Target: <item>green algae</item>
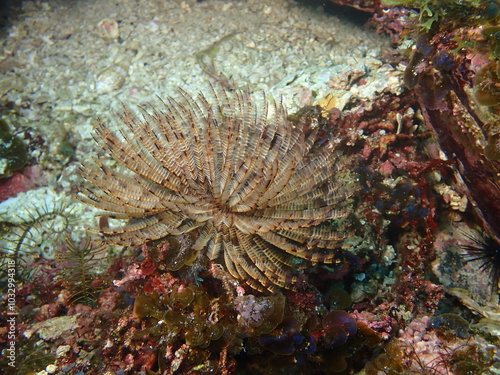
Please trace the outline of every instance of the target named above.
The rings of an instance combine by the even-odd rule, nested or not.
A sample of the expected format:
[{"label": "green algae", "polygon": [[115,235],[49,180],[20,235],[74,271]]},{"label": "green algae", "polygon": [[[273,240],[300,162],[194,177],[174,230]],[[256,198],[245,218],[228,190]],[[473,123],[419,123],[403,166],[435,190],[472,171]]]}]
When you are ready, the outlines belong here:
[{"label": "green algae", "polygon": [[20,169],[26,165],[28,161],[28,152],[25,144],[17,135],[12,134],[7,123],[4,119],[0,119],[0,178],[9,177],[14,172]]}]

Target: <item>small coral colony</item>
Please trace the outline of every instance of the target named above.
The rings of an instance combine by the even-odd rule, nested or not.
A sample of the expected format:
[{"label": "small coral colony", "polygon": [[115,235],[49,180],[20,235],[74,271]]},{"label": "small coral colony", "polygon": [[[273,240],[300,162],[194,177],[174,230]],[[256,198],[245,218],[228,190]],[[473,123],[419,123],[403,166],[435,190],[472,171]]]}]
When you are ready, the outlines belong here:
[{"label": "small coral colony", "polygon": [[[371,23],[377,30],[416,41],[410,55],[387,56],[391,64],[405,63],[405,91],[400,95],[386,93],[372,103],[359,103],[348,111],[309,105],[290,115],[278,99],[212,81],[210,92],[193,96],[181,89],[155,107],[123,108],[114,125],[98,120],[93,136],[105,157],[80,162],[81,185],[75,197],[100,211],[98,224],[80,244],[69,236],[77,219],[65,204],[36,208],[20,223],[2,222],[4,265],[16,264],[13,274],[20,284],[16,308],[23,318],[18,325],[18,373],[97,374],[350,374],[363,370],[365,374],[485,374],[498,366],[498,336],[485,333],[489,324],[498,326],[498,281],[500,266],[499,223],[499,101],[498,36],[500,5],[497,1],[389,1],[382,12],[378,1],[357,6],[375,13]],[[482,289],[490,292],[481,303],[447,282],[445,273],[461,279],[460,268],[483,272]],[[11,141],[9,169],[21,168],[28,152],[3,122],[2,137]],[[36,252],[39,237],[52,236],[60,239],[54,260]],[[479,321],[470,311],[488,318],[474,329],[471,323]],[[464,8],[474,15],[462,23]]]}]

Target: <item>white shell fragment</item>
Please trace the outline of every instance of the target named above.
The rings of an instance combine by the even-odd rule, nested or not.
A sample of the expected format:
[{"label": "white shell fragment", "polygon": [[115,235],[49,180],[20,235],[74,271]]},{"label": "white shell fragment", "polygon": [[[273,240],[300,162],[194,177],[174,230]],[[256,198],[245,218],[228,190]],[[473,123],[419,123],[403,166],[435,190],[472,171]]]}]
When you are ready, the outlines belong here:
[{"label": "white shell fragment", "polygon": [[128,69],[123,66],[119,64],[114,64],[100,72],[96,80],[96,90],[98,94],[109,93],[118,89],[122,87],[128,74]]},{"label": "white shell fragment", "polygon": [[98,29],[99,35],[101,38],[108,39],[114,39],[118,38],[120,34],[119,29],[118,23],[114,20],[110,19],[102,19],[98,24]]}]

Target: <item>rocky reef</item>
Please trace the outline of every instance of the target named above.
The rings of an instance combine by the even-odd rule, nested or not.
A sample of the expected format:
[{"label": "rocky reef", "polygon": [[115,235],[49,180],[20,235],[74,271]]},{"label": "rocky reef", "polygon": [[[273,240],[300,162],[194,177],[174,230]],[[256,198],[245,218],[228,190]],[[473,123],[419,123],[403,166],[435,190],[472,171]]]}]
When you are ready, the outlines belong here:
[{"label": "rocky reef", "polygon": [[[0,181],[1,297],[7,311],[0,316],[1,367],[11,374],[353,374],[491,374],[500,373],[499,333],[500,213],[499,42],[500,3],[495,0],[436,1],[432,0],[331,0],[333,9],[319,1],[314,11],[302,2],[253,0],[244,5],[214,1],[165,2],[162,9],[135,9],[122,20],[114,11],[86,26],[86,33],[64,26],[64,9],[50,26],[42,18],[54,10],[49,3],[27,2],[22,7],[30,16],[13,28],[2,49],[1,154],[4,172]],[[128,223],[95,211],[72,198],[83,185],[75,172],[93,156],[101,183],[115,176],[123,183],[114,183],[113,213],[119,219],[119,204],[150,197],[136,186],[161,195],[169,192],[150,182],[124,176],[116,160],[139,145],[128,133],[116,132],[108,145],[111,158],[95,148],[91,135],[96,114],[105,122],[113,116],[96,104],[104,101],[121,113],[120,101],[134,106],[155,98],[161,79],[195,84],[195,88],[223,86],[226,96],[264,88],[274,105],[299,134],[314,153],[304,155],[306,162],[326,160],[332,150],[349,164],[321,164],[342,172],[335,176],[353,188],[342,215],[319,219],[333,233],[345,233],[330,250],[300,236],[281,241],[265,254],[274,260],[244,252],[228,232],[214,233],[213,244],[223,235],[239,264],[257,263],[240,271],[215,258],[198,261],[200,231],[187,230],[127,244],[108,241],[105,228],[137,227],[154,217],[146,208],[139,213],[127,204]],[[350,36],[328,30],[331,11],[351,8],[364,14],[367,47],[353,47],[352,58],[335,56],[330,47]],[[192,30],[204,14],[216,10],[219,15],[261,17],[268,36],[230,28],[215,36],[209,27],[191,38],[174,22],[165,22],[168,12],[187,30]],[[87,56],[93,84],[85,86],[86,72],[76,65],[73,75],[62,68],[55,85],[32,86],[44,75],[28,69],[31,61],[60,62],[90,41],[101,48]],[[148,54],[150,34],[165,44],[172,39],[180,49],[204,39],[183,62],[195,73],[175,81],[171,61],[162,52]],[[212,109],[201,99],[191,107],[170,98],[176,116],[207,117]],[[285,39],[304,51],[288,61],[301,67],[279,71],[285,60],[281,49],[268,56],[273,45]],[[263,284],[258,272],[281,263],[293,270],[293,278],[282,276],[277,283]],[[190,143],[199,151],[199,141],[223,155],[220,138],[208,131]],[[229,69],[235,55],[254,65],[261,57],[265,68],[233,73]],[[197,202],[183,211],[203,222],[209,215],[200,212],[212,202]],[[305,217],[312,222],[315,210],[325,204],[318,189]],[[313,250],[309,259],[304,248],[300,261],[278,250],[297,251],[297,241]],[[217,123],[231,115],[231,102],[221,102]],[[202,189],[191,184],[189,188],[206,197],[213,183],[206,183]],[[375,33],[389,40],[385,47],[373,47]],[[29,56],[28,52],[44,42],[46,54]],[[50,31],[50,37],[33,37],[40,24]],[[128,166],[136,167],[149,157],[131,156]],[[178,167],[186,171],[203,170],[195,162]],[[108,197],[87,191],[87,203]],[[133,134],[139,120],[132,115],[128,126]],[[142,136],[142,147],[154,150],[152,143]],[[283,236],[290,233],[277,224],[274,229]],[[250,76],[246,90],[237,81]],[[134,43],[131,35],[145,43],[146,49]],[[307,30],[307,37],[293,34],[294,30]],[[116,141],[129,142],[125,153]],[[318,18],[300,18],[304,11]],[[314,226],[303,223],[302,234]],[[258,134],[265,140],[270,127]],[[169,211],[178,209],[167,199]],[[270,149],[283,139],[272,139]],[[54,45],[67,52],[57,55]]]}]

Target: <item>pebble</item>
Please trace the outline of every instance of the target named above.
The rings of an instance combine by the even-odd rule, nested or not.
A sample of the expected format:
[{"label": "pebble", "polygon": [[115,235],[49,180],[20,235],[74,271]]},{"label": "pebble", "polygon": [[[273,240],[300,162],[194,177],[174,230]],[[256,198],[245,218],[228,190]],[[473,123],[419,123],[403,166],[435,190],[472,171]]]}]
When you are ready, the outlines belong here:
[{"label": "pebble", "polygon": [[54,374],[56,373],[58,368],[57,367],[56,365],[52,364],[48,365],[45,369],[45,371],[49,374]]}]

